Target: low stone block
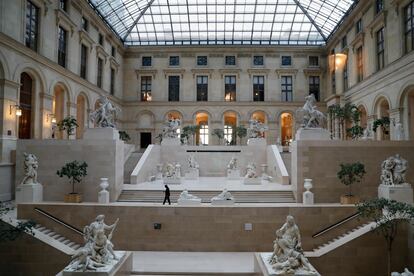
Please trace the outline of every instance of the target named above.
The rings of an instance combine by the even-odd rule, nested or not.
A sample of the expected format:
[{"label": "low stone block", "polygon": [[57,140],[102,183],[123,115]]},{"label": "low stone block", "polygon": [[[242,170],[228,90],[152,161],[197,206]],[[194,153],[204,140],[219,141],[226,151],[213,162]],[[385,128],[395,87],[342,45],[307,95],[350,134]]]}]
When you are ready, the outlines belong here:
[{"label": "low stone block", "polygon": [[265,146],[267,145],[266,140],[265,138],[249,138],[247,142],[247,145],[252,146]]},{"label": "low stone block", "polygon": [[229,199],[231,200],[213,200],[211,201],[211,205],[234,205],[235,201],[234,199]]},{"label": "low stone block", "polygon": [[314,203],[314,194],[312,192],[308,191],[307,191],[303,193],[303,204],[306,205],[313,205]]},{"label": "low stone block", "polygon": [[178,199],[177,201],[178,205],[192,205],[190,206],[196,205],[200,205],[201,203],[201,199],[199,198],[197,199]]},{"label": "low stone block", "polygon": [[161,145],[164,146],[180,146],[181,144],[181,142],[179,138],[163,138],[161,142]]},{"label": "low stone block", "polygon": [[109,203],[110,199],[109,200],[110,196],[109,198],[109,192],[105,190],[98,192],[98,202],[101,203],[105,204]]},{"label": "low stone block", "polygon": [[189,168],[189,171],[185,174],[185,178],[187,179],[191,179],[195,180],[199,178],[199,169],[195,168]]},{"label": "low stone block", "polygon": [[331,140],[331,134],[328,130],[320,128],[301,128],[296,132],[295,139],[298,140],[317,140],[315,141],[322,140]]},{"label": "low stone block", "polygon": [[22,184],[16,187],[16,203],[29,202],[42,202],[43,200],[43,187],[40,183],[37,183],[33,184]]},{"label": "low stone block", "polygon": [[181,178],[163,178],[163,183],[167,185],[177,185],[181,184]]},{"label": "low stone block", "polygon": [[382,185],[384,184],[379,185],[378,190],[378,197],[380,198],[384,198],[392,200],[395,200],[399,202],[405,202],[403,203],[413,204],[413,190],[410,184],[406,183],[405,184],[397,185]]},{"label": "low stone block", "polygon": [[120,140],[119,137],[119,132],[117,129],[111,128],[107,127],[109,128],[87,128],[83,136],[83,139],[88,140]]},{"label": "low stone block", "polygon": [[260,185],[261,183],[261,178],[244,178],[243,183],[246,185]]},{"label": "low stone block", "polygon": [[227,172],[227,179],[232,180],[239,180],[240,178],[240,170],[238,169],[228,169]]}]

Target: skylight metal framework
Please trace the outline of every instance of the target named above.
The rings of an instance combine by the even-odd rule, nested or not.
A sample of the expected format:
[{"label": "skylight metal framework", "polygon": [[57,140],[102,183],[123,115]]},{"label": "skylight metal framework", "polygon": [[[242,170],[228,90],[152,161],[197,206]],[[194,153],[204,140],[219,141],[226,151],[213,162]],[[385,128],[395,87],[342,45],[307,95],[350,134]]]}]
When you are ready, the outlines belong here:
[{"label": "skylight metal framework", "polygon": [[127,45],[225,45],[230,44],[245,45],[324,45],[331,34],[356,1],[352,0],[88,0],[90,4],[122,40]]}]

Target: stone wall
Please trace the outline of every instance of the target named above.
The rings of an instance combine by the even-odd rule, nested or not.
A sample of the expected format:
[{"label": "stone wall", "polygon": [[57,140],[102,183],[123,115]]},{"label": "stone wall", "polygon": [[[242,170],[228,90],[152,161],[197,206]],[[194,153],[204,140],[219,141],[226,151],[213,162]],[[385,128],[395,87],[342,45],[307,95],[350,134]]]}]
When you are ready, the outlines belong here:
[{"label": "stone wall", "polygon": [[61,178],[55,173],[67,163],[75,160],[80,161],[85,161],[88,165],[87,170],[88,174],[80,184],[75,184],[75,191],[83,194],[83,201],[96,202],[98,197],[98,193],[101,189],[99,186],[101,177],[107,177],[109,182],[110,200],[115,201],[120,194],[123,182],[124,156],[124,144],[122,141],[104,140],[59,140],[48,139],[44,140],[18,140],[16,155],[16,177],[15,184],[18,185],[22,179],[24,172],[23,168],[24,152],[36,154],[39,163],[38,176],[38,181],[44,186],[44,200],[49,201],[62,201],[65,194],[72,192],[72,187],[67,178]]},{"label": "stone wall", "polygon": [[313,192],[315,196],[315,202],[322,203],[332,203],[339,202],[340,196],[348,192],[348,187],[342,184],[338,179],[336,174],[339,170],[341,163],[351,163],[359,161],[365,165],[366,174],[362,182],[352,186],[352,190],[354,194],[359,196],[363,199],[367,199],[377,197],[377,188],[380,183],[381,165],[382,161],[392,155],[399,154],[408,161],[409,167],[406,176],[407,182],[414,184],[414,169],[411,168],[414,163],[414,143],[406,141],[300,141],[296,141],[292,147],[292,184],[295,190],[297,189],[297,202],[302,202],[303,185],[305,177],[313,179]]}]

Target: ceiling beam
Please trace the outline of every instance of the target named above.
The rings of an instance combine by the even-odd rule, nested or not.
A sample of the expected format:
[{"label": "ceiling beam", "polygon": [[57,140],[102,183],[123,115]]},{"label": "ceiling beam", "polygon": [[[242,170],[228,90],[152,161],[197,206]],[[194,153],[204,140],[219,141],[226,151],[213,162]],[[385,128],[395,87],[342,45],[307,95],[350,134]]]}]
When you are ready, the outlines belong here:
[{"label": "ceiling beam", "polygon": [[147,6],[143,9],[142,9],[140,13],[134,21],[133,23],[127,31],[123,38],[123,40],[124,42],[127,37],[131,32],[134,27],[138,22],[147,10],[152,4],[154,1],[155,0],[150,0],[150,1]]},{"label": "ceiling beam", "polygon": [[327,39],[327,37],[325,36],[323,32],[313,19],[311,17],[307,11],[299,2],[299,0],[293,0],[296,4],[301,10],[314,26],[320,34],[326,43]]}]

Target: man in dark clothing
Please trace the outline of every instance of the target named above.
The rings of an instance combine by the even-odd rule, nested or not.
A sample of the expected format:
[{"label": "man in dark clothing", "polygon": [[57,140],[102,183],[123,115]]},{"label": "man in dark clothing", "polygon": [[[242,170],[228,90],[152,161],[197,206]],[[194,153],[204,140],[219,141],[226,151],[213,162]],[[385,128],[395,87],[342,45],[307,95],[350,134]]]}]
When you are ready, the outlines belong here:
[{"label": "man in dark clothing", "polygon": [[165,187],[165,192],[164,190],[165,195],[163,203],[164,206],[166,202],[167,200],[170,206],[171,205],[170,198],[170,190],[168,186],[166,184]]}]

